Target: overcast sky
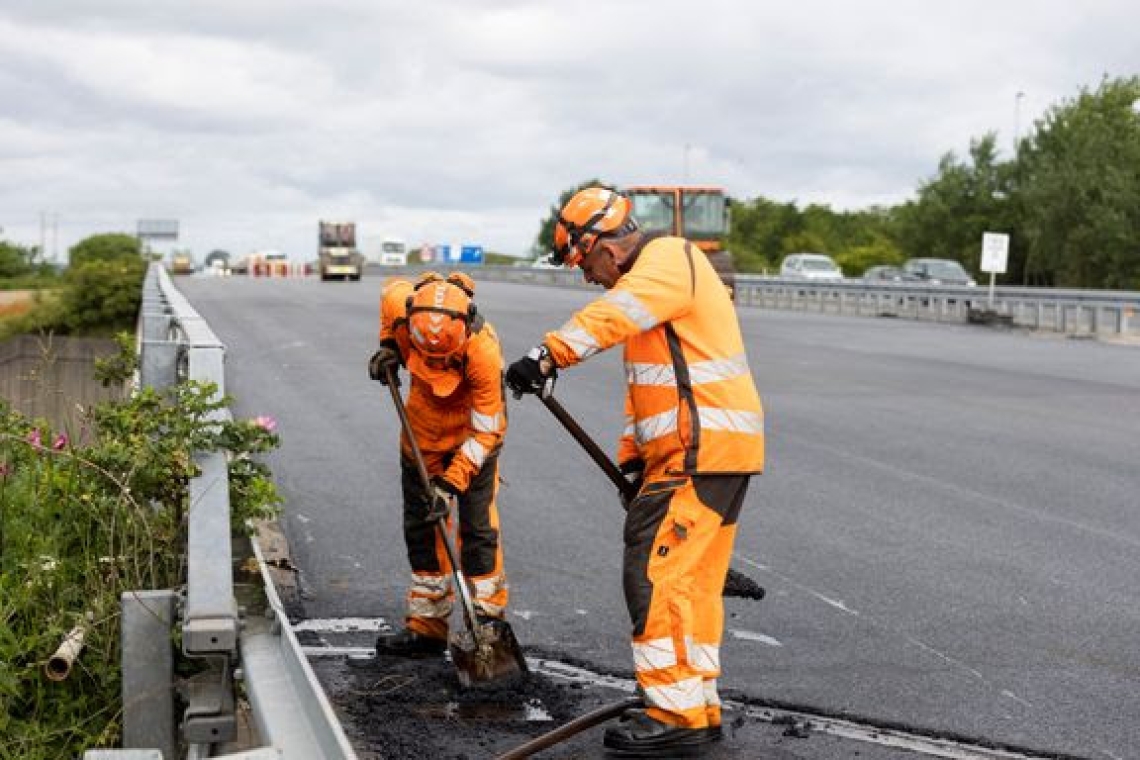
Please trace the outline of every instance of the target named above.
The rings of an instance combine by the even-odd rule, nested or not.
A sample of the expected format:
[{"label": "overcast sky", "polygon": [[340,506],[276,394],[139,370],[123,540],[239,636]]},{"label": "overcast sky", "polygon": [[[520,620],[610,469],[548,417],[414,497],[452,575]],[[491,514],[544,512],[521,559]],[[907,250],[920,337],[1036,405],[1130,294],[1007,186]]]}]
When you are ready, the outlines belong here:
[{"label": "overcast sky", "polygon": [[68,247],[91,233],[135,230],[139,219],[178,219],[180,240],[199,260],[216,247],[241,255],[255,249],[281,249],[299,261],[315,257],[317,219],[355,220],[363,241],[389,235],[420,243],[480,243],[491,250],[523,255],[530,248],[542,219],[563,190],[593,176],[618,184],[681,182],[723,185],[732,197],[828,204],[842,210],[905,201],[948,150],[964,156],[972,139],[994,130],[1007,156],[1016,129],[1024,135],[1047,110],[1110,77],[1140,74],[1140,5],[1134,0],[964,0],[925,2],[594,0],[272,0],[2,0],[0,14],[0,221],[5,240],[38,245],[64,259]]}]

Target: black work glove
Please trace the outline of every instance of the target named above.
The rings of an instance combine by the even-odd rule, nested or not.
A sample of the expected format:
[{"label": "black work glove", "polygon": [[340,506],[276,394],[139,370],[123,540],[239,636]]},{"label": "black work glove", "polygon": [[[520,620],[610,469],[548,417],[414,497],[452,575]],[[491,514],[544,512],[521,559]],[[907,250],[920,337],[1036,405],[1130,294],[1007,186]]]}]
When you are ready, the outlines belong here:
[{"label": "black work glove", "polygon": [[506,383],[517,399],[526,393],[539,394],[543,393],[547,383],[557,377],[557,371],[546,345],[541,345],[531,349],[524,357],[510,364],[506,373]]},{"label": "black work glove", "polygon": [[633,459],[619,465],[619,469],[625,478],[629,486],[621,492],[621,498],[623,506],[627,511],[633,500],[640,491],[644,483],[645,462],[641,459]]},{"label": "black work glove", "polygon": [[427,496],[427,509],[423,519],[429,522],[444,520],[450,515],[452,506],[457,498],[458,493],[453,485],[441,476],[437,476],[432,479],[431,488]]},{"label": "black work glove", "polygon": [[383,384],[388,385],[388,373],[389,367],[396,379],[396,385],[399,386],[398,369],[401,364],[401,358],[398,350],[390,345],[382,345],[370,358],[368,366],[370,378]]}]

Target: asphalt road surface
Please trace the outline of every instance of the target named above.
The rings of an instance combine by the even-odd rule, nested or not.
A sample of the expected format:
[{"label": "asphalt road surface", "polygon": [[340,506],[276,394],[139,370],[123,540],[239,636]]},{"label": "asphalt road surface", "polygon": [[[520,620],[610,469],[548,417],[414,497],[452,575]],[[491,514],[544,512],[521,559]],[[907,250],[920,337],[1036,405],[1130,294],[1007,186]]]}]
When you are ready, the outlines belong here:
[{"label": "asphalt road surface", "polygon": [[[768,589],[764,601],[728,599],[722,687],[737,727],[713,757],[830,758],[985,757],[977,747],[1007,747],[1012,756],[1135,759],[1140,750],[1140,348],[981,327],[746,309],[739,311],[750,363],[765,405],[769,457],[767,473],[751,482],[732,565]],[[176,282],[226,345],[227,388],[238,416],[272,415],[284,442],[269,460],[287,502],[282,521],[300,575],[295,617],[315,646],[369,646],[378,627],[400,624],[407,573],[401,533],[397,459],[398,422],[385,389],[367,379],[366,362],[377,342],[379,277],[356,283],[320,283],[314,279],[187,278]],[[577,715],[622,694],[632,673],[620,584],[621,510],[613,489],[537,399],[510,400],[510,428],[502,457],[500,498],[513,628],[550,686],[567,663],[579,669]],[[597,293],[480,281],[476,300],[501,337],[507,362],[519,356]],[[551,727],[536,717],[486,720],[473,740],[450,695],[438,710],[417,711],[412,732],[433,743],[435,757],[491,757]],[[563,374],[555,394],[608,451],[622,425],[620,351],[611,351]],[[342,657],[314,659],[364,756],[402,757],[388,718],[366,708],[386,678],[347,672]],[[601,756],[598,728],[559,750],[575,757]],[[915,746],[863,741],[887,727],[914,738]],[[836,717],[868,735],[843,740]],[[927,744],[944,739],[950,748],[937,755]],[[528,727],[497,731],[512,720]]]}]

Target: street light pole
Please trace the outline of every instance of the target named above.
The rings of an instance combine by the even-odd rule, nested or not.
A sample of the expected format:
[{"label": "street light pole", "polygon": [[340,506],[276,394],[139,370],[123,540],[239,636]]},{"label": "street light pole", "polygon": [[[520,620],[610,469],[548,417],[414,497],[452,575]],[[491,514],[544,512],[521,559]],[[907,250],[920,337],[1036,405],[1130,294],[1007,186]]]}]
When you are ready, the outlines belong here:
[{"label": "street light pole", "polygon": [[1014,139],[1013,150],[1015,158],[1018,152],[1018,147],[1020,136],[1020,110],[1021,102],[1024,97],[1025,93],[1021,91],[1017,91],[1015,98],[1014,121]]}]

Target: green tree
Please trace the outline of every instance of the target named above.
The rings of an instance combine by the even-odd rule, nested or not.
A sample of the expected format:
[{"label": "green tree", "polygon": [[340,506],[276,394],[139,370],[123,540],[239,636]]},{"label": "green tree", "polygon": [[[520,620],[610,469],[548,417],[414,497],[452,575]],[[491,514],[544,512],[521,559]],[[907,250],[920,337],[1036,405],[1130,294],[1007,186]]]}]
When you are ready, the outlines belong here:
[{"label": "green tree", "polygon": [[790,239],[804,232],[804,220],[794,203],[780,203],[760,197],[747,201],[735,201],[732,206],[731,228],[728,236],[727,247],[733,254],[736,267],[742,272],[754,272],[775,268],[785,253],[789,252]]},{"label": "green tree", "polygon": [[91,261],[68,269],[64,276],[61,298],[62,311],[58,327],[70,334],[111,334],[130,327],[136,322],[141,301],[142,283],[148,263],[137,256],[116,261]]},{"label": "green tree", "polygon": [[123,233],[104,233],[91,236],[81,241],[70,249],[70,266],[75,266],[94,261],[112,262],[127,259],[134,259],[138,260],[142,258],[142,250],[138,239],[131,235]]},{"label": "green tree", "polygon": [[1014,222],[1010,199],[1014,166],[997,160],[996,135],[991,133],[971,142],[968,161],[960,161],[953,152],[948,153],[941,159],[937,176],[920,184],[917,200],[906,202],[898,211],[896,232],[901,249],[907,257],[931,257],[957,260],[976,272],[979,267],[983,232],[1009,232]]},{"label": "green tree", "polygon": [[0,239],[0,278],[16,278],[32,273],[35,267],[34,262],[37,251],[33,248],[23,247]]},{"label": "green tree", "polygon": [[592,179],[581,183],[574,187],[566,190],[561,194],[556,205],[551,206],[547,215],[540,223],[540,227],[532,247],[532,255],[536,258],[547,255],[554,249],[554,232],[559,213],[564,206],[576,193],[584,188],[598,186],[602,187],[613,188],[612,184],[604,182],[598,179]]},{"label": "green tree", "polygon": [[1017,167],[1019,202],[1029,249],[1026,278],[1043,284],[1087,288],[1140,289],[1140,115],[1136,109],[1140,99],[1140,77],[1134,77],[1103,80],[1094,92],[1084,87],[1075,99],[1055,107],[1036,123],[1034,133],[1021,143]]}]

